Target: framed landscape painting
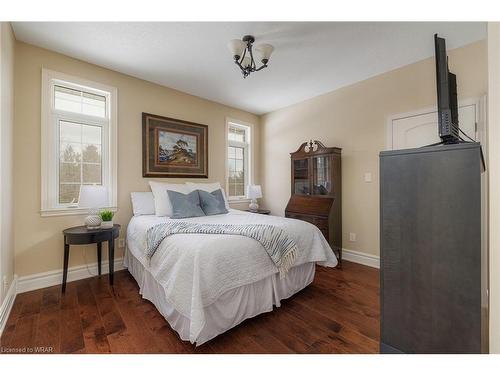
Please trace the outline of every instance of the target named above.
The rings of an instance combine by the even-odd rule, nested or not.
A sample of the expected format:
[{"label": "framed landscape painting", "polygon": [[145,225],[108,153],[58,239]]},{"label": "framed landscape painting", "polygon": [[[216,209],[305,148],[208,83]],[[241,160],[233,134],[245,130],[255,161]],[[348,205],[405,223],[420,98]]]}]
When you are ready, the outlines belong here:
[{"label": "framed landscape painting", "polygon": [[142,112],[143,142],[143,177],[167,177],[208,178],[208,126],[200,124],[164,117]]}]

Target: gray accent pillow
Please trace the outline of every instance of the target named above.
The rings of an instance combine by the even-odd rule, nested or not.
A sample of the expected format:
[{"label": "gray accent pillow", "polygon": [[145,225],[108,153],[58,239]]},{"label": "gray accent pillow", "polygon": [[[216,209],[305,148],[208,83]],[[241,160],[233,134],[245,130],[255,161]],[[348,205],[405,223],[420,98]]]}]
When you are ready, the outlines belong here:
[{"label": "gray accent pillow", "polygon": [[206,216],[200,205],[200,200],[198,191],[196,190],[187,194],[182,193],[170,190],[166,190],[171,203],[173,212],[171,218],[176,219],[193,217]]},{"label": "gray accent pillow", "polygon": [[202,190],[197,190],[199,194],[201,208],[207,216],[212,215],[224,214],[228,213],[225,204],[224,196],[220,188],[210,193]]}]

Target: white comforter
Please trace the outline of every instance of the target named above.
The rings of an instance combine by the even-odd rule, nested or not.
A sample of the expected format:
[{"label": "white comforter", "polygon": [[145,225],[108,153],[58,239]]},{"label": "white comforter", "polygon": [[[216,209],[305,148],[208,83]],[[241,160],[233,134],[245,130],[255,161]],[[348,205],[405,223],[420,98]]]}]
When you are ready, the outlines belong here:
[{"label": "white comforter", "polygon": [[[190,341],[194,341],[205,324],[203,308],[214,302],[223,293],[234,288],[258,281],[279,272],[262,245],[254,239],[237,235],[193,234],[177,234],[169,237],[164,240],[149,262],[145,255],[147,229],[156,224],[173,219],[148,215],[133,217],[128,226],[127,233],[128,248],[163,287],[167,301],[180,313],[191,320]],[[298,250],[295,266],[310,262],[316,262],[321,265],[333,267],[337,265],[337,260],[324,236],[314,225],[298,220],[250,213],[231,209],[228,214],[185,219],[181,220],[200,223],[267,224],[275,225],[286,231],[297,242]]]}]

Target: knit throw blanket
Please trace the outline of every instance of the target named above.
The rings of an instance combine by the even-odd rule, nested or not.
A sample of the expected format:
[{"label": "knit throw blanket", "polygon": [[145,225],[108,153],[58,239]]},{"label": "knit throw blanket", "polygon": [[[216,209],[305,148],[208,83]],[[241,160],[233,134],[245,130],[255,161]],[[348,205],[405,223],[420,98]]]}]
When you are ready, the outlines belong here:
[{"label": "knit throw blanket", "polygon": [[179,221],[157,224],[147,230],[147,244],[146,255],[150,260],[163,240],[167,237],[176,234],[218,234],[239,235],[249,237],[259,242],[266,251],[280,272],[280,278],[284,278],[289,270],[295,262],[297,254],[297,246],[294,240],[289,237],[284,230],[276,226],[265,224],[202,224]]}]

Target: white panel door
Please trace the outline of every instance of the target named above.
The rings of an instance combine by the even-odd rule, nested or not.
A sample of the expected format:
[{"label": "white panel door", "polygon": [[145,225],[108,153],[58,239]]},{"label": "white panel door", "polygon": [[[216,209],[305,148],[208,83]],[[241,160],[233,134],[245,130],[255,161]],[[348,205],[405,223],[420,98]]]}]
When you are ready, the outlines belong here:
[{"label": "white panel door", "polygon": [[[394,118],[391,125],[392,129],[392,149],[398,149],[415,148],[440,142],[438,131],[438,121],[437,112],[430,112],[401,118]],[[475,104],[471,104],[459,107],[459,127],[469,136],[475,140],[477,139],[476,122],[477,109]],[[461,132],[460,135],[464,140],[468,140]]]}]

